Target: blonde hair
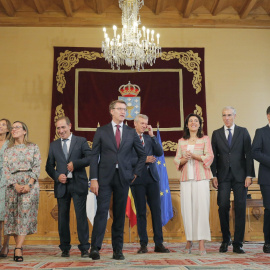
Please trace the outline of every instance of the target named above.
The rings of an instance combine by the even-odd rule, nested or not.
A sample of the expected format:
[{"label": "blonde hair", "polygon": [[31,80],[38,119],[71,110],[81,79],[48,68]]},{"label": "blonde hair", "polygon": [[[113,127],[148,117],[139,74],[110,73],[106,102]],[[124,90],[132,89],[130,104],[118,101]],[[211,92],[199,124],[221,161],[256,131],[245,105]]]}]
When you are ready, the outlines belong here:
[{"label": "blonde hair", "polygon": [[[20,121],[14,121],[16,122],[12,122],[14,123],[12,124],[19,123],[21,124],[24,131],[26,131],[26,135],[25,133],[24,138],[23,142],[25,145],[29,145],[31,142],[28,141],[29,132],[28,129],[27,125],[24,122]],[[9,148],[13,147],[15,143],[15,139],[12,137],[11,136],[8,147]]]}]

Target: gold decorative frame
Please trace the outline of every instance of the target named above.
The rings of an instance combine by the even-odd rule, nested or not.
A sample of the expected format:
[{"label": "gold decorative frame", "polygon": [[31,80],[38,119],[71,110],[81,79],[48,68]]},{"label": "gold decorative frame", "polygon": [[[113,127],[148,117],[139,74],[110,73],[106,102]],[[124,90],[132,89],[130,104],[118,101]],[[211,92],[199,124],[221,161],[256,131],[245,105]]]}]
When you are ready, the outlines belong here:
[{"label": "gold decorative frame", "polygon": [[[59,57],[57,58],[58,68],[56,76],[57,87],[57,91],[63,94],[63,90],[66,85],[65,73],[71,70],[78,63],[81,58],[91,61],[95,60],[98,58],[104,58],[104,54],[95,51],[89,52],[90,51],[72,52],[66,49],[65,52],[61,53]],[[200,69],[201,58],[199,57],[198,53],[195,53],[191,50],[185,52],[175,52],[177,51],[162,52],[160,58],[165,61],[169,61],[173,59],[179,59],[179,63],[190,72],[194,73],[192,83],[197,95],[202,89],[202,77]],[[177,151],[177,143],[170,141],[164,141],[162,143],[164,151]],[[54,123],[61,116],[65,115],[62,107],[62,103],[56,107],[55,114]],[[75,130],[85,131],[86,129],[88,132],[88,128],[79,128],[78,125],[78,116],[76,106],[77,102],[75,100]],[[201,116],[203,123],[204,121],[202,115],[202,108],[196,103],[194,113],[195,113]],[[180,128],[159,128],[160,131],[174,131],[183,130],[182,123]],[[183,116],[183,104],[180,103],[181,119],[181,123],[185,122],[184,121]],[[143,70],[139,72],[151,72],[155,70]],[[115,71],[109,70],[112,72],[127,72],[127,70],[119,71]],[[56,131],[55,140],[59,138],[59,137]],[[91,146],[92,142],[88,141],[89,145]],[[76,100],[77,93],[75,93],[75,98]],[[94,128],[89,128],[90,131]],[[182,78],[182,71],[181,73],[181,80]],[[182,79],[180,84],[182,86]],[[76,77],[77,73],[78,68],[76,71]],[[96,71],[98,69],[92,69]],[[158,129],[154,129],[155,131]],[[182,98],[182,91],[181,96]],[[77,83],[76,86],[77,89]]]}]

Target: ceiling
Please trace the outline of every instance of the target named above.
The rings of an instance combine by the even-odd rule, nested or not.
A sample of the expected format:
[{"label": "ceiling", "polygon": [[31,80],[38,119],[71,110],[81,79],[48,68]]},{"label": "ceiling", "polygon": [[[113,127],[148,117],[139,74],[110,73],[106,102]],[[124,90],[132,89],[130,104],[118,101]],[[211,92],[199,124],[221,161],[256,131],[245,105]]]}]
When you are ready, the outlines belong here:
[{"label": "ceiling", "polygon": [[[152,28],[178,28],[186,27],[229,28],[249,28],[270,29],[270,0],[144,0],[144,5],[140,11],[142,24]],[[118,0],[0,0],[0,26],[12,26],[16,27],[20,26],[49,27],[63,26],[74,27],[96,27],[116,25],[121,27],[121,11],[118,5]]]}]

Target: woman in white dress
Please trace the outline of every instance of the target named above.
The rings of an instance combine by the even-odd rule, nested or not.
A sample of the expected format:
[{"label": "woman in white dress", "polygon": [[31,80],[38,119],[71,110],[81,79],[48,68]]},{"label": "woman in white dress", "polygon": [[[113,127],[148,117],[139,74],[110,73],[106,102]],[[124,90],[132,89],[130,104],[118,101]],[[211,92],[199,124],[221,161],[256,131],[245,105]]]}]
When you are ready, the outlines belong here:
[{"label": "woman in white dress", "polygon": [[187,242],[185,250],[185,253],[191,253],[192,241],[199,241],[199,252],[201,256],[207,253],[204,244],[205,240],[211,241],[209,218],[210,204],[210,196],[209,181],[212,177],[210,166],[214,157],[209,137],[203,135],[201,118],[195,114],[189,114],[185,120],[183,137],[178,142],[178,147],[174,162],[177,168],[181,173],[180,181],[181,185],[181,209]]}]

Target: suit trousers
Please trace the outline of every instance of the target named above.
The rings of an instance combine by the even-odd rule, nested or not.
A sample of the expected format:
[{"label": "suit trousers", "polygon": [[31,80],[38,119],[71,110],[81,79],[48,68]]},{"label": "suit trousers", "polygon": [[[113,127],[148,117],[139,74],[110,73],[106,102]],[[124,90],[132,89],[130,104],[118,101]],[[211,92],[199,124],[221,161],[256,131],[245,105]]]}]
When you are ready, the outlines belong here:
[{"label": "suit trousers", "polygon": [[265,241],[265,244],[270,244],[270,185],[260,185],[260,187],[263,199],[263,204],[265,209],[264,212],[264,222],[263,229]]},{"label": "suit trousers", "polygon": [[226,178],[226,179],[218,184],[218,198],[217,200],[219,208],[219,214],[221,229],[223,237],[223,242],[227,243],[231,240],[231,236],[229,228],[229,221],[230,201],[230,197],[231,189],[233,190],[234,198],[235,222],[235,229],[233,245],[236,246],[242,246],[244,237],[245,229],[246,211],[246,207],[247,189],[245,186],[245,182],[236,182],[236,181],[230,169]]},{"label": "suit trousers", "polygon": [[79,243],[78,247],[81,251],[90,249],[89,238],[89,229],[86,212],[86,203],[87,195],[79,195],[74,192],[74,183],[72,179],[68,179],[65,196],[57,199],[58,203],[58,227],[60,240],[60,244],[59,246],[61,250],[70,250],[71,247],[70,242],[70,209],[71,197],[73,200],[76,216],[77,224],[77,231],[80,244]]},{"label": "suit trousers", "polygon": [[123,249],[123,238],[125,219],[125,214],[127,199],[129,188],[129,184],[123,185],[120,180],[119,173],[118,169],[116,169],[111,183],[107,185],[100,185],[97,198],[97,210],[96,215],[94,219],[94,224],[92,234],[92,241],[91,245],[96,248],[101,249],[107,223],[108,212],[110,205],[111,195],[113,192],[113,221],[111,235],[112,233],[112,246],[114,251]]},{"label": "suit trousers", "polygon": [[151,212],[152,219],[152,223],[154,234],[154,241],[156,246],[162,244],[163,242],[162,224],[161,220],[160,191],[159,182],[155,181],[152,177],[149,168],[147,174],[143,176],[144,184],[136,184],[130,187],[134,198],[136,210],[137,218],[137,227],[141,245],[147,245],[148,243],[147,227],[146,212],[146,200],[148,204]]}]

